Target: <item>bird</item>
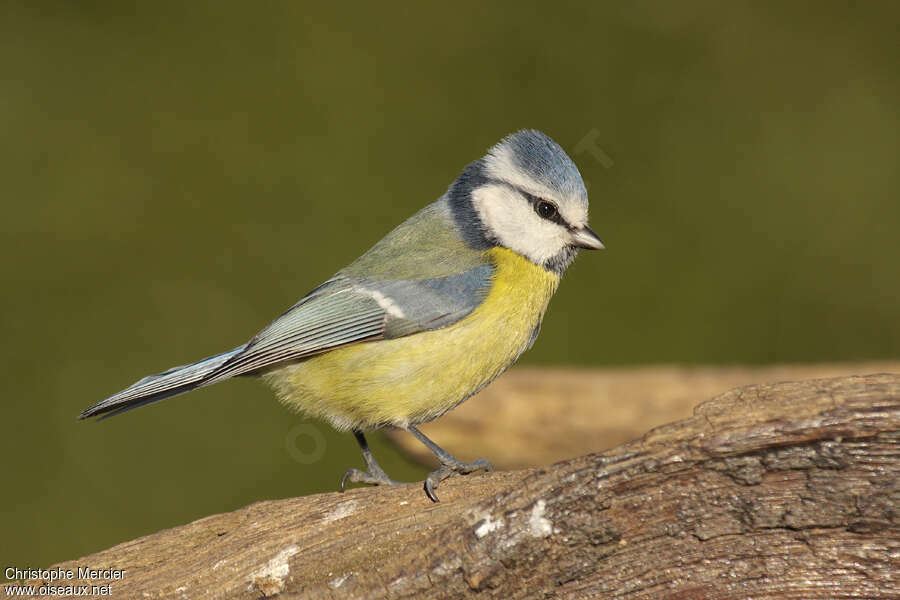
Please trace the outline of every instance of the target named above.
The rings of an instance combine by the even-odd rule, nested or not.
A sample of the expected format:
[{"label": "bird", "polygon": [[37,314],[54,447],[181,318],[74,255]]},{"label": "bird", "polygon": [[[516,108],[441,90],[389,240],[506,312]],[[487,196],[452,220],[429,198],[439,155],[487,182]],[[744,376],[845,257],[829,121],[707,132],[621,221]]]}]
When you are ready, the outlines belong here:
[{"label": "bird", "polygon": [[482,157],[468,164],[442,195],[396,227],[364,254],[306,295],[247,342],[232,350],[146,377],[81,412],[79,418],[105,418],[238,376],[260,376],[288,408],[328,421],[336,430],[352,432],[362,452],[366,470],[350,468],[342,476],[339,489],[343,492],[348,482],[376,485],[396,484],[377,463],[365,436],[366,432],[395,427],[411,433],[435,455],[441,466],[426,476],[423,489],[430,500],[438,503],[437,488],[448,477],[493,469],[488,460],[460,461],[423,434],[417,426],[436,419],[477,393],[512,365],[535,341],[551,296],[580,249],[604,249],[604,244],[588,224],[588,193],[576,164],[556,142],[540,131],[525,128],[501,139]]}]

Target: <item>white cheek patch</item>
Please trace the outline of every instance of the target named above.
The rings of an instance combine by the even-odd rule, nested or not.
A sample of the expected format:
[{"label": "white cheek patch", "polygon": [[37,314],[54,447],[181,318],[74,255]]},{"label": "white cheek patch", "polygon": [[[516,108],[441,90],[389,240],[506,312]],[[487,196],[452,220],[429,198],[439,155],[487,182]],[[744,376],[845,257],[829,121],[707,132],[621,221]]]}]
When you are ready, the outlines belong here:
[{"label": "white cheek patch", "polygon": [[569,237],[567,230],[560,225],[539,217],[531,206],[522,196],[506,185],[496,184],[481,187],[473,191],[473,204],[486,228],[493,234],[503,246],[521,254],[537,264],[541,264],[555,256],[567,245]]}]

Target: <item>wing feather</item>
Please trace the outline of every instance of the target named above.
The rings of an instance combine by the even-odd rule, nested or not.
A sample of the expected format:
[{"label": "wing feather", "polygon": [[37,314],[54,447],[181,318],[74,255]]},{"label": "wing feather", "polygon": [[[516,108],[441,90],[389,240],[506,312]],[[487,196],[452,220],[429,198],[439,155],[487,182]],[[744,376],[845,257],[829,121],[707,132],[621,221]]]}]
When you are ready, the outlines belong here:
[{"label": "wing feather", "polygon": [[493,272],[492,265],[483,265],[458,274],[445,277],[416,280],[378,280],[348,276],[340,274],[313,291],[254,337],[242,351],[225,362],[205,383],[211,383],[234,376],[262,371],[280,364],[305,358],[350,344],[398,337],[451,325],[475,309],[483,300],[489,289]]}]

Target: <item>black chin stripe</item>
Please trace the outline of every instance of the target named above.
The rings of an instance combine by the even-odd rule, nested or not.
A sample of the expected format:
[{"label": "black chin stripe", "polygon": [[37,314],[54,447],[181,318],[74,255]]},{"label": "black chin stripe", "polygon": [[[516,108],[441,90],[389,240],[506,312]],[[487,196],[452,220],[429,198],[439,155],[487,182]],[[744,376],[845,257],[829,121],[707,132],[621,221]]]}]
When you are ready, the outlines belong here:
[{"label": "black chin stripe", "polygon": [[578,253],[578,249],[572,246],[566,246],[554,256],[544,262],[542,266],[548,270],[560,275],[570,266]]}]

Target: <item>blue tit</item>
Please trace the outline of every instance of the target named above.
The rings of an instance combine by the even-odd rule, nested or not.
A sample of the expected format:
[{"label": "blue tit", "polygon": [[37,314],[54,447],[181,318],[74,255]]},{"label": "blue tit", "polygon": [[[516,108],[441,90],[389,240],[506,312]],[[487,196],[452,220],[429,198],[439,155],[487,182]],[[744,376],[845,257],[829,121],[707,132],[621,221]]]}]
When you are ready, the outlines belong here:
[{"label": "blue tit", "polygon": [[388,427],[404,429],[424,443],[440,460],[440,468],[427,476],[424,486],[429,499],[438,501],[435,490],[445,477],[492,468],[488,461],[461,462],[422,434],[417,425],[436,419],[488,385],[534,343],[550,299],[579,248],[602,249],[604,245],[588,225],[588,195],[576,165],[557,143],[541,132],[524,129],[501,140],[485,156],[469,164],[438,200],[425,207],[385,236],[367,252],[312,291],[246,343],[230,351],[144,378],[82,412],[80,417],[111,416],[235,376],[260,375],[288,407],[328,421],[340,431],[352,430],[363,454],[367,470],[349,469],[341,479],[341,491],[348,481],[377,485],[394,483],[376,462],[363,432]]}]

